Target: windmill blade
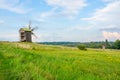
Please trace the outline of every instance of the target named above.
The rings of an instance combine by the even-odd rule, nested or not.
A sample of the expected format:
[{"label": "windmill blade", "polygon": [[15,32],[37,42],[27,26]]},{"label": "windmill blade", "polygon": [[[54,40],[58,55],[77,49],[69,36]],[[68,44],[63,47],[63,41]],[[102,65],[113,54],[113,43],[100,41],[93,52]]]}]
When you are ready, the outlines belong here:
[{"label": "windmill blade", "polygon": [[32,31],[32,35],[36,38],[39,38],[35,35]]},{"label": "windmill blade", "polygon": [[37,27],[35,27],[30,30],[33,31],[39,28]]},{"label": "windmill blade", "polygon": [[29,29],[31,29],[31,19],[29,22]]}]

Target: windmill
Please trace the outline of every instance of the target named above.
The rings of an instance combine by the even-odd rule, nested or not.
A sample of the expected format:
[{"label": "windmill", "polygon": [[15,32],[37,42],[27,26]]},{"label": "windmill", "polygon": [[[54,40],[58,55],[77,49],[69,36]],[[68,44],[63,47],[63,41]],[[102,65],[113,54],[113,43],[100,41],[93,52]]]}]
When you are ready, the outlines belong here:
[{"label": "windmill", "polygon": [[20,41],[23,42],[32,42],[32,34],[36,39],[37,37],[34,33],[33,31],[39,28],[37,27],[31,28],[31,21],[29,21],[29,25],[26,27],[22,28],[21,27],[19,31],[20,35]]}]

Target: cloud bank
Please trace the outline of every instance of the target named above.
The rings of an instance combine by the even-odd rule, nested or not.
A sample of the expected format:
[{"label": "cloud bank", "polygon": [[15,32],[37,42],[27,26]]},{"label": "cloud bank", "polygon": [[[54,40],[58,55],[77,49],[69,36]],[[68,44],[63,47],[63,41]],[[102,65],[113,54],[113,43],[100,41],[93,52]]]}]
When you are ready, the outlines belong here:
[{"label": "cloud bank", "polygon": [[104,8],[98,9],[94,12],[92,16],[88,18],[84,18],[82,19],[88,22],[92,25],[96,27],[101,30],[102,30],[103,37],[109,39],[115,38],[116,39],[120,39],[119,29],[118,31],[119,28],[120,30],[119,26],[120,28],[120,19],[119,21],[120,17],[120,0],[103,0],[110,3],[107,3],[107,4]]},{"label": "cloud bank", "polygon": [[112,39],[113,40],[120,39],[120,33],[116,32],[111,32],[103,31],[102,33],[104,37],[104,39]]},{"label": "cloud bank", "polygon": [[0,0],[0,9],[4,9],[9,11],[21,14],[24,14],[30,11],[32,9],[26,9],[24,3],[21,3],[20,0]]},{"label": "cloud bank", "polygon": [[3,24],[5,22],[2,20],[0,20],[0,24]]},{"label": "cloud bank", "polygon": [[61,15],[71,17],[78,14],[80,10],[87,6],[86,2],[84,1],[86,0],[46,0],[46,3],[50,6],[54,8],[56,8],[56,9],[59,13]]}]

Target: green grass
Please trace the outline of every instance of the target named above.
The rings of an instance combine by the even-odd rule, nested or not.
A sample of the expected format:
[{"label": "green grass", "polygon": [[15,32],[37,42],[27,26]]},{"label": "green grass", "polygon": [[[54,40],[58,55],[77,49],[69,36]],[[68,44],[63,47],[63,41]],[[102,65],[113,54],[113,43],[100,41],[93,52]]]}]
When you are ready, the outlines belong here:
[{"label": "green grass", "polygon": [[0,42],[0,80],[120,80],[120,51],[118,50],[101,50],[89,49],[86,51],[81,51],[75,48],[66,47],[58,46],[52,46],[43,45],[28,43],[14,43],[4,42]]}]

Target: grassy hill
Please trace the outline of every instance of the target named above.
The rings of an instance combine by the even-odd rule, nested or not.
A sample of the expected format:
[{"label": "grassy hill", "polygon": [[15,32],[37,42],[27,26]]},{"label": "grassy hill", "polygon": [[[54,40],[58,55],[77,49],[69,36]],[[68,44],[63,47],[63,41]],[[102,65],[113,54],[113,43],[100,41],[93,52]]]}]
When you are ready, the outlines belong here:
[{"label": "grassy hill", "polygon": [[14,43],[4,42],[0,42],[0,80],[120,80],[120,51],[118,50],[100,50],[88,49],[88,51],[81,51],[76,48],[67,47],[59,46],[53,46],[43,45],[31,43]]}]

